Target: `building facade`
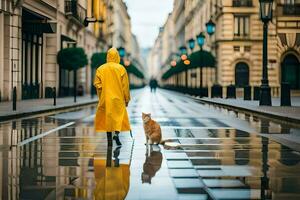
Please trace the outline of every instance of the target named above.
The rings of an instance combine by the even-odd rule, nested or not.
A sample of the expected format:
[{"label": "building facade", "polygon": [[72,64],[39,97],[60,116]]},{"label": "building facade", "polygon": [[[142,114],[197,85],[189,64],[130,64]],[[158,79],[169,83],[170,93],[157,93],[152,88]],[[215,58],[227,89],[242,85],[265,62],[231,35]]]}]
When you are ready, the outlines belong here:
[{"label": "building facade", "polygon": [[[175,0],[172,15],[174,16],[175,38],[172,42],[176,44],[177,53],[179,47],[183,45],[188,47],[188,40],[192,38],[196,40],[196,36],[201,32],[206,32],[206,23],[211,19],[216,25],[216,31],[214,35],[210,36],[206,33],[205,43],[203,49],[210,52],[216,59],[216,68],[215,72],[204,72],[204,83],[209,87],[217,83],[224,87],[233,84],[241,88],[247,85],[254,86],[260,86],[262,77],[262,53],[263,27],[260,19],[259,4],[259,0],[208,0],[204,1],[198,0]],[[276,0],[273,7],[274,12],[272,21],[269,25],[268,44],[268,61],[269,83],[272,89],[272,95],[278,95],[281,82],[289,82],[294,94],[297,94],[300,89],[299,84],[300,81],[299,76],[300,67],[299,38],[300,9],[299,8],[300,2],[296,1]],[[200,83],[190,75],[193,74],[198,74],[197,69],[192,69],[187,77],[189,87],[197,86]],[[178,84],[173,76],[168,79],[163,81],[167,84]],[[179,6],[184,12],[184,22],[182,22],[182,11],[178,11]],[[165,72],[166,66],[162,66],[161,73]],[[196,44],[194,51],[199,50],[199,48]],[[185,79],[180,84],[185,85]],[[163,30],[167,31],[165,27]]]},{"label": "building facade", "polygon": [[[77,70],[77,85],[78,94],[82,95],[90,93],[92,87],[93,75],[90,63],[90,59],[94,53],[106,51],[111,46],[117,47],[124,46],[129,53],[133,47],[132,39],[131,24],[126,5],[122,0],[43,0],[39,1],[31,0],[16,1],[8,0],[1,0],[0,7],[0,101],[6,101],[12,99],[13,88],[16,87],[17,95],[17,99],[24,99],[47,98],[52,96],[52,91],[55,86],[58,96],[68,96],[73,94],[74,72],[60,68],[57,62],[57,54],[62,48],[76,47],[80,47],[84,49],[88,57],[89,64],[85,67]],[[95,23],[89,23],[86,28],[84,21],[86,17],[91,18],[95,18],[99,21]],[[139,56],[139,53],[134,54]],[[138,60],[141,58],[134,58]]]}]

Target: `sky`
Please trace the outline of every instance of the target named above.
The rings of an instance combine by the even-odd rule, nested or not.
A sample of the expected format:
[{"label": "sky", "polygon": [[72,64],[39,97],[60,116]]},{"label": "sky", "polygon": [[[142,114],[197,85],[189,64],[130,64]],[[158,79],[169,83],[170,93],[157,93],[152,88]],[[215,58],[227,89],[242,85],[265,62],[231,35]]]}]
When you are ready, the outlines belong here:
[{"label": "sky", "polygon": [[128,7],[128,11],[131,18],[132,32],[137,36],[140,47],[145,48],[151,47],[153,45],[156,38],[158,34],[159,29],[164,23],[168,15],[168,13],[172,11],[173,4],[173,0],[124,0]]}]

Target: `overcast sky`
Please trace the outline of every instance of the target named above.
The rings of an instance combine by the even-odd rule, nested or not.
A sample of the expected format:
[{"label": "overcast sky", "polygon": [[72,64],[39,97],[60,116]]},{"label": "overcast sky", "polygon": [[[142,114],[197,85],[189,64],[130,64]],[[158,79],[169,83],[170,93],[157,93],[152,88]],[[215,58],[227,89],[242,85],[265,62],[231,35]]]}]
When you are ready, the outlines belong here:
[{"label": "overcast sky", "polygon": [[128,7],[128,11],[131,18],[132,30],[134,34],[136,34],[140,45],[142,48],[146,47],[150,47],[153,45],[154,41],[158,34],[159,27],[163,25],[168,15],[168,13],[172,11],[173,4],[173,0],[124,0]]}]

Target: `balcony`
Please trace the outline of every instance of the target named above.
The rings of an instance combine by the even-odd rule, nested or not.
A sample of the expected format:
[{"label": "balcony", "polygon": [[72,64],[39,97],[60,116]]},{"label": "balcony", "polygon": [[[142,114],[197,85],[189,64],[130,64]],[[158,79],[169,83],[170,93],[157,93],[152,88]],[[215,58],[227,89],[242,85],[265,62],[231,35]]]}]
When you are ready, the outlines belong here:
[{"label": "balcony", "polygon": [[284,4],[283,7],[283,15],[291,15],[300,16],[300,4]]},{"label": "balcony", "polygon": [[8,0],[1,0],[0,3],[0,12],[4,11],[5,12],[11,12],[11,2]]},{"label": "balcony", "polygon": [[253,6],[252,1],[253,0],[233,0],[232,4],[233,2],[233,7],[252,7]]},{"label": "balcony", "polygon": [[65,0],[65,12],[66,16],[71,17],[78,21],[79,23],[83,24],[84,20],[86,16],[86,9],[81,6],[78,2],[77,0]]}]

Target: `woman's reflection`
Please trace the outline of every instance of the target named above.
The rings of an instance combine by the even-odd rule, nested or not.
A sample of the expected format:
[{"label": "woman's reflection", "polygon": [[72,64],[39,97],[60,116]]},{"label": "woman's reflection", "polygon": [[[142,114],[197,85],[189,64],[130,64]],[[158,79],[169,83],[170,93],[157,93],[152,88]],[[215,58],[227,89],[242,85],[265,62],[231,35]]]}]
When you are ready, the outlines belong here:
[{"label": "woman's reflection", "polygon": [[[95,157],[94,160],[94,172],[96,183],[96,187],[94,193],[95,199],[100,200],[121,200],[125,199],[129,189],[129,174],[130,176],[129,164],[120,164],[118,156],[119,156],[121,147],[116,148],[112,153],[112,147],[108,147],[107,152],[107,159],[102,159]],[[114,160],[111,159],[113,154]]]},{"label": "woman's reflection", "polygon": [[141,176],[142,180],[142,183],[147,183],[151,184],[151,181],[152,179],[155,175],[157,171],[161,168],[162,160],[162,154],[160,151],[160,150],[159,146],[154,146],[159,149],[157,151],[153,150],[153,146],[151,144],[150,147],[150,155],[149,153],[148,146],[145,148],[147,148],[146,153],[146,158],[145,162],[143,166],[143,171]]}]

